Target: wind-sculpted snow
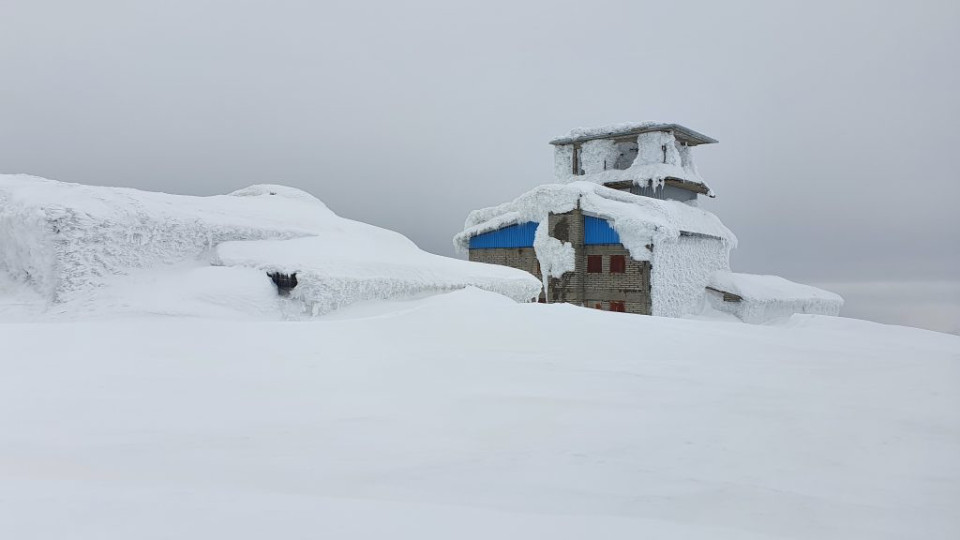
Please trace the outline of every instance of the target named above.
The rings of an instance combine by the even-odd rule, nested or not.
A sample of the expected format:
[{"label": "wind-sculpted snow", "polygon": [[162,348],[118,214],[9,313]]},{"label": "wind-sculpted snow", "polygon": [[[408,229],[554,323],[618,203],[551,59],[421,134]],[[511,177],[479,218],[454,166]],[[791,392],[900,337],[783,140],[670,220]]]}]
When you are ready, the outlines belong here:
[{"label": "wind-sculpted snow", "polygon": [[296,273],[298,284],[291,292],[291,299],[300,305],[298,311],[312,315],[320,315],[359,301],[414,296],[427,292],[448,291],[471,286],[498,293],[518,301],[529,301],[539,294],[541,283],[531,274],[503,266],[474,263],[423,252],[402,235],[357,222],[350,222],[350,235],[342,231],[289,240],[228,242],[217,247],[215,262],[219,264],[257,268],[265,272]]},{"label": "wind-sculpted snow", "polygon": [[[323,274],[310,273],[307,265],[301,265],[305,280],[304,290],[323,291],[323,299],[297,294],[320,312],[358,300],[429,291],[444,291],[471,285],[506,294],[520,301],[536,297],[540,282],[522,271],[464,262],[427,254],[402,235],[339,217],[313,196],[297,189],[273,185],[252,186],[227,195],[197,197],[148,192],[124,188],[96,187],[65,183],[23,175],[0,175],[0,270],[11,279],[31,287],[50,302],[63,302],[84,298],[118,277],[140,270],[187,262],[228,264],[213,253],[224,242],[283,240],[308,237],[323,238],[322,249],[329,250],[334,243],[358,253],[363,245],[368,251],[361,257],[335,259],[348,265],[338,272],[333,257],[326,262]],[[301,256],[315,261],[324,254],[305,252],[289,253],[284,268]],[[365,273],[364,264],[376,269],[378,282]],[[266,267],[273,263],[262,260],[251,266]],[[317,246],[320,240],[298,246]]]},{"label": "wind-sculpted snow", "polygon": [[[801,315],[771,326],[633,316],[554,304],[517,304],[501,296],[470,289],[410,301],[360,303],[307,323],[217,320],[168,316],[0,325],[0,538],[14,540],[308,540],[540,540],[954,540],[960,537],[960,337],[841,318]],[[224,270],[243,280],[244,269],[205,267],[208,278]]]}]

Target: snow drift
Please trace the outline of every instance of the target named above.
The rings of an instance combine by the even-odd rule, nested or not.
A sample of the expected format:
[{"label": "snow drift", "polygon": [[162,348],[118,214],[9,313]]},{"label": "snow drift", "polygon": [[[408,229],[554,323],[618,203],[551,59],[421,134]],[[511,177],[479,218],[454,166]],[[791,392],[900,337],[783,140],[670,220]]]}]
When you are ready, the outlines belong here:
[{"label": "snow drift", "polygon": [[51,324],[0,324],[0,539],[190,540],[316,539],[785,540],[954,540],[960,537],[960,396],[960,337],[840,318],[806,315],[765,326],[631,316],[559,305],[517,304],[499,295],[468,289],[413,301],[360,303],[307,323],[241,322],[173,317]]},{"label": "snow drift", "polygon": [[[48,301],[63,302],[78,299],[132,271],[191,261],[305,273],[305,287],[295,295],[308,312],[316,314],[360,300],[475,286],[522,301],[536,297],[541,283],[525,272],[436,256],[421,251],[413,242],[398,233],[339,217],[312,195],[290,187],[267,185],[252,186],[227,195],[200,197],[164,194],[121,188],[84,186],[23,175],[0,175],[0,270],[15,281],[26,284]],[[299,242],[286,244],[269,243],[301,238]]]}]

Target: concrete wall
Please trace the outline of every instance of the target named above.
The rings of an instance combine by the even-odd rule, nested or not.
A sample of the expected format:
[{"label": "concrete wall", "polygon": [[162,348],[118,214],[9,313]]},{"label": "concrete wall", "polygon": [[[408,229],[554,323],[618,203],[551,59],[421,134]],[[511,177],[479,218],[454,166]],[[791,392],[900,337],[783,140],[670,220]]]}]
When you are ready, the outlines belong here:
[{"label": "concrete wall", "polygon": [[642,186],[632,185],[628,192],[638,195],[664,200],[674,200],[683,202],[697,199],[698,195],[695,192],[670,185],[663,185],[659,187],[651,186]]}]

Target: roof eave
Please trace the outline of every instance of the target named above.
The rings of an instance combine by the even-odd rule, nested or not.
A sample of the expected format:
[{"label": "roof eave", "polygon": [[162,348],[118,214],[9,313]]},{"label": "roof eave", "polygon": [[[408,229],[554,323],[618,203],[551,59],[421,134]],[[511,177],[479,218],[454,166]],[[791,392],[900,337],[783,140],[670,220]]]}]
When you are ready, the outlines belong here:
[{"label": "roof eave", "polygon": [[555,146],[579,143],[591,140],[627,137],[655,131],[673,131],[679,140],[691,146],[718,143],[719,141],[703,134],[678,124],[656,124],[622,131],[614,131],[602,134],[577,137],[562,137],[551,140],[550,144]]}]

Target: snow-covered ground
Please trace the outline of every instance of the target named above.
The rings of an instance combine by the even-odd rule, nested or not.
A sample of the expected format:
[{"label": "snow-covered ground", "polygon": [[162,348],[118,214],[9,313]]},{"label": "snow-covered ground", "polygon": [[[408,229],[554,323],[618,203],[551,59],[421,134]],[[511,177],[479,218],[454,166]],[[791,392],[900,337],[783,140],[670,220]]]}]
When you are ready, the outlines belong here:
[{"label": "snow-covered ground", "polygon": [[[409,301],[360,303],[312,321],[282,322],[261,302],[275,293],[249,286],[245,268],[182,267],[170,272],[132,274],[87,305],[96,320],[30,315],[39,322],[0,324],[0,538],[38,539],[489,538],[826,539],[960,539],[960,337],[833,317],[802,315],[774,325],[634,316],[559,305],[520,304],[473,288]],[[35,300],[28,291],[0,282],[6,321],[27,315]]]}]

